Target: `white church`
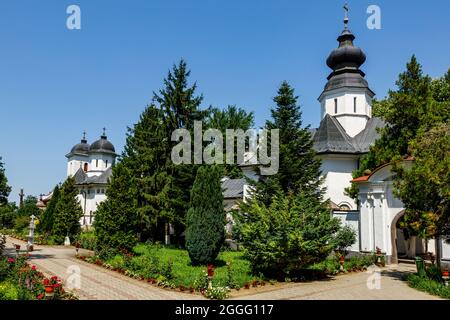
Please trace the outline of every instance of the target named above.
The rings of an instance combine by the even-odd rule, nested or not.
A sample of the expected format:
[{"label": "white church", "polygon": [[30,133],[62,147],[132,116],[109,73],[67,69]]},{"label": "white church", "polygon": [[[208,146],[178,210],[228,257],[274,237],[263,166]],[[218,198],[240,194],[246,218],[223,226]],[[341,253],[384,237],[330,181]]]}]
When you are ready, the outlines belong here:
[{"label": "white church", "polygon": [[[363,72],[360,68],[366,60],[366,56],[362,50],[354,45],[355,37],[348,28],[348,17],[344,19],[345,28],[337,40],[340,46],[331,52],[326,62],[332,71],[327,78],[327,82],[318,99],[320,103],[321,120],[319,128],[310,130],[314,141],[314,149],[322,161],[322,172],[326,191],[324,198],[328,200],[333,215],[339,218],[343,223],[351,226],[357,232],[357,242],[352,246],[351,251],[366,253],[376,252],[378,247],[385,256],[388,264],[396,263],[402,258],[410,259],[418,255],[425,255],[430,252],[435,254],[437,249],[441,251],[443,263],[450,263],[450,245],[441,240],[436,244],[434,240],[426,241],[414,236],[405,239],[403,232],[396,224],[405,212],[402,202],[393,195],[393,175],[388,164],[375,169],[368,175],[353,180],[352,172],[358,168],[360,158],[369,151],[369,148],[379,136],[377,129],[385,126],[381,118],[372,117],[372,99],[375,94],[370,88]],[[233,201],[244,199],[249,187],[245,179],[225,179],[223,183],[226,208],[233,208]],[[353,182],[358,184],[359,190],[359,205],[344,192]],[[252,178],[248,173],[248,166],[243,166],[244,173],[248,178]],[[410,165],[413,159],[405,159],[405,165]]]},{"label": "white church", "polygon": [[100,203],[106,199],[106,190],[108,181],[112,174],[112,167],[114,164],[117,156],[113,144],[108,140],[104,130],[99,140],[98,140],[89,145],[84,134],[80,143],[76,144],[66,156],[67,160],[67,177],[74,177],[76,186],[79,190],[78,198],[83,210],[83,216],[80,222],[82,226],[87,227],[92,225],[97,208]]},{"label": "white church", "polygon": [[[372,99],[375,94],[370,88],[364,73],[360,68],[364,64],[366,57],[363,51],[354,45],[355,37],[348,28],[348,20],[346,16],[344,30],[338,38],[339,47],[331,52],[326,62],[332,71],[327,78],[327,82],[318,99],[320,103],[321,120],[319,128],[311,130],[315,150],[322,161],[322,173],[324,177],[325,197],[329,202],[333,215],[352,227],[357,233],[357,242],[352,246],[351,251],[366,253],[374,252],[379,248],[385,254],[387,264],[396,263],[402,258],[411,258],[440,250],[443,263],[450,263],[450,245],[441,240],[437,243],[433,240],[428,241],[412,236],[406,239],[397,223],[404,213],[403,203],[393,195],[393,175],[388,164],[377,168],[367,175],[356,179],[352,179],[352,172],[358,168],[360,158],[369,151],[369,148],[379,136],[377,129],[385,125],[381,119],[372,117]],[[116,157],[115,149],[104,133],[100,139],[89,145],[84,137],[66,156],[68,160],[67,175],[75,177],[76,185],[80,191],[79,198],[84,214],[81,221],[82,226],[91,226],[98,204],[106,199],[105,192]],[[226,211],[237,207],[239,202],[247,197],[250,189],[246,179],[230,179],[225,177],[222,181]],[[352,182],[357,183],[359,190],[359,204],[345,194],[345,188],[350,187]],[[248,161],[242,167],[244,173],[248,178],[255,179],[254,162]],[[406,158],[405,165],[414,161]]]}]

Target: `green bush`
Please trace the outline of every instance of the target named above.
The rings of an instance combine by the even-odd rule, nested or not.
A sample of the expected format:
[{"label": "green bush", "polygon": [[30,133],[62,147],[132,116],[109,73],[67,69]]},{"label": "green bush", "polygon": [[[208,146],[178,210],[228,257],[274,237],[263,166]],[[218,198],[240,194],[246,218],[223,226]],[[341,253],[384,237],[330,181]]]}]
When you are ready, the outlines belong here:
[{"label": "green bush", "polygon": [[3,282],[5,283],[0,283],[0,300],[18,300],[19,296],[19,291],[16,286],[8,282]]},{"label": "green bush", "polygon": [[267,206],[261,201],[253,199],[241,206],[242,213],[236,215],[236,233],[244,249],[245,257],[251,262],[254,273],[262,273],[269,277],[283,278],[294,275],[309,265],[325,260],[334,248],[333,237],[340,227],[339,220],[332,218],[327,207],[311,196],[298,194],[286,196],[275,196],[271,205]]},{"label": "green bush", "polygon": [[413,288],[429,293],[433,295],[439,296],[443,298],[450,299],[450,287],[443,284],[434,280],[430,279],[426,277],[422,277],[416,274],[412,274],[407,277],[407,281],[409,285]]},{"label": "green bush", "polygon": [[352,246],[356,241],[356,233],[354,229],[348,225],[346,225],[341,228],[340,229],[336,234],[333,241],[335,246],[335,251],[345,256],[346,256],[348,252],[348,248]]},{"label": "green bush", "polygon": [[95,251],[96,247],[96,238],[95,233],[94,231],[90,231],[88,232],[84,232],[80,233],[77,240],[80,244],[80,247],[85,249]]},{"label": "green bush", "polygon": [[214,166],[205,166],[199,168],[196,178],[191,191],[191,196],[190,207],[187,213],[186,222],[186,248],[193,265],[205,265],[209,263],[213,263],[219,253],[225,239],[225,230],[226,218],[223,203],[223,197],[220,179],[221,179],[222,170],[218,167]]},{"label": "green bush", "polygon": [[112,258],[106,261],[106,263],[112,266],[112,268],[117,269],[121,269],[125,267],[125,260],[123,256],[118,254]]}]

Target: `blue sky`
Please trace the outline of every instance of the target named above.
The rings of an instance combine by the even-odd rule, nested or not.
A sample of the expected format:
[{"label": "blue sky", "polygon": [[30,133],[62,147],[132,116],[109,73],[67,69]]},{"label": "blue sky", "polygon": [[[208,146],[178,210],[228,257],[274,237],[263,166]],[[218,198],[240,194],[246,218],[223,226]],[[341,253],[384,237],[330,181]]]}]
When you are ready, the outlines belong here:
[{"label": "blue sky", "polygon": [[[169,68],[181,58],[186,59],[192,71],[191,79],[197,81],[199,92],[204,94],[204,107],[212,105],[222,108],[232,103],[255,113],[258,126],[268,118],[273,96],[282,80],[287,80],[295,87],[303,109],[305,123],[317,126],[319,122],[319,105],[317,101],[330,71],[324,63],[328,55],[337,45],[336,39],[343,27],[343,0],[287,1],[229,0],[225,1],[187,0],[81,0],[9,1],[1,0],[0,6],[0,154],[6,164],[7,176],[13,188],[10,200],[17,201],[19,188],[23,187],[26,194],[36,195],[50,191],[54,185],[66,178],[66,154],[80,139],[83,131],[87,130],[89,143],[97,139],[105,125],[109,137],[120,153],[125,140],[126,127],[134,124],[155,90],[160,88]],[[434,77],[442,75],[450,66],[450,1],[410,1],[352,0],[350,4],[350,28],[357,38],[355,44],[363,48],[369,58],[362,68],[378,98],[384,97],[412,54],[416,54],[426,73]],[[81,7],[82,30],[66,29],[66,9],[71,3]],[[382,30],[369,30],[366,26],[367,8],[371,3],[381,7]]]}]

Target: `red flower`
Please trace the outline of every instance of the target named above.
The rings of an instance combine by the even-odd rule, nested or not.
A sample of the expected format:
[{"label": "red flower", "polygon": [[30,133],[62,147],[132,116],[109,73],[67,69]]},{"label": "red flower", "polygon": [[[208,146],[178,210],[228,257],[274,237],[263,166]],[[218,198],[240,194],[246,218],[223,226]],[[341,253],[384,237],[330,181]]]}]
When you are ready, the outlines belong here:
[{"label": "red flower", "polygon": [[51,280],[56,280],[59,278],[57,276],[53,276],[52,275]]},{"label": "red flower", "polygon": [[8,258],[8,262],[10,263],[14,263],[15,261],[15,259],[13,258]]},{"label": "red flower", "polygon": [[34,264],[31,269],[34,271],[36,271],[36,266]]},{"label": "red flower", "polygon": [[40,299],[38,300],[42,299],[44,299],[42,298],[46,295],[42,293],[43,294],[39,294],[37,297],[37,299]]},{"label": "red flower", "polygon": [[45,278],[43,281],[44,286],[45,285],[49,285],[49,279]]}]

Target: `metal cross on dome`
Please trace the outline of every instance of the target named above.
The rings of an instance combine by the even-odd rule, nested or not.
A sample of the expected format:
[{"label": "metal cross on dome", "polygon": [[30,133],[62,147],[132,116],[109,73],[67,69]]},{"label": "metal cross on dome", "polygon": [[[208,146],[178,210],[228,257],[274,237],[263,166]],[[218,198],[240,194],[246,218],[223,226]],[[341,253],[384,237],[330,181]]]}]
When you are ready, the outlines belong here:
[{"label": "metal cross on dome", "polygon": [[345,12],[344,22],[347,26],[348,20],[349,22],[348,14],[349,10],[349,6],[348,3],[345,3],[343,7]]}]

